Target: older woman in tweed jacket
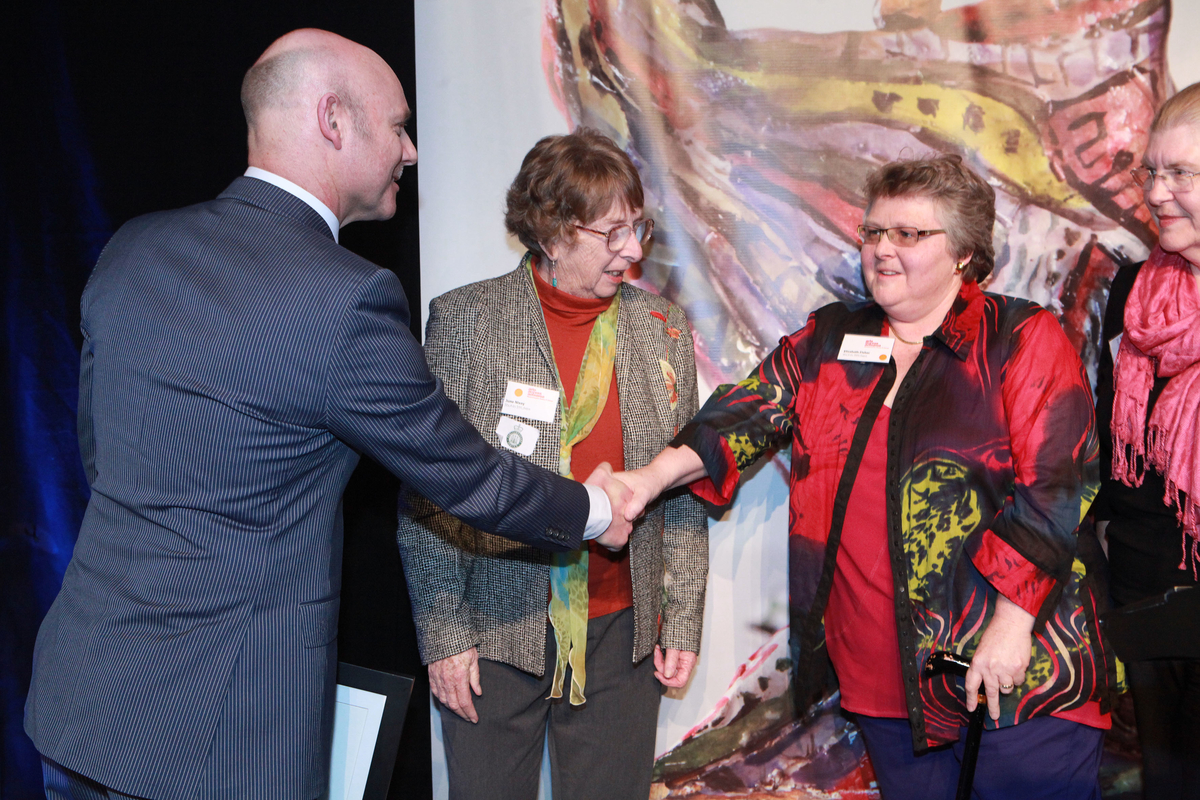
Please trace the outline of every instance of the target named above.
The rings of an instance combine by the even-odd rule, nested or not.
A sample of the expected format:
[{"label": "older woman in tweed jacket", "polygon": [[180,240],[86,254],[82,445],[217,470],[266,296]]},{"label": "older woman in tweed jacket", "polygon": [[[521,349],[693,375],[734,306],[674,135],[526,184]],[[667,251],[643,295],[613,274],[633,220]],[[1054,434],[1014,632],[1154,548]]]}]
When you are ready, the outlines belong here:
[{"label": "older woman in tweed jacket", "polygon": [[[555,797],[646,798],[650,785],[660,687],[684,685],[699,652],[708,557],[706,513],[692,497],[682,492],[664,497],[637,524],[624,553],[611,554],[594,545],[572,561],[475,530],[413,493],[402,497],[398,539],[408,579],[422,655],[440,705],[452,797],[535,798],[544,740],[548,735]],[[689,324],[678,306],[623,281],[651,234],[654,222],[642,219],[643,194],[638,174],[626,155],[607,138],[587,129],[542,140],[529,152],[508,195],[506,225],[529,250],[516,271],[458,289],[432,300],[426,338],[426,358],[465,417],[487,437],[545,467],[581,477],[601,461],[631,469],[646,465],[698,409],[693,343]],[[515,402],[531,393],[544,397],[540,406]]]}]

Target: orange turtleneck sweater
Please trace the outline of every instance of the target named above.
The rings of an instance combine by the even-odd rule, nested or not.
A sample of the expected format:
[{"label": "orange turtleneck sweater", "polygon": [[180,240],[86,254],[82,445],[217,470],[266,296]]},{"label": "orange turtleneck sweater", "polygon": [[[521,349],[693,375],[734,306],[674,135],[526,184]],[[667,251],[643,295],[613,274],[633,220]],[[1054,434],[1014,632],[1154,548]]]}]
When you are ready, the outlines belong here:
[{"label": "orange turtleneck sweater", "polygon": [[[592,299],[575,297],[559,290],[543,279],[534,268],[533,274],[554,353],[566,403],[571,403],[584,352],[596,318],[611,305],[612,298]],[[590,619],[631,607],[633,603],[628,546],[616,554],[593,542],[589,542],[588,582]],[[607,461],[615,471],[624,470],[622,429],[615,368],[607,401],[598,421],[589,435],[575,446],[572,453],[572,472],[577,480],[585,480],[600,462]]]}]

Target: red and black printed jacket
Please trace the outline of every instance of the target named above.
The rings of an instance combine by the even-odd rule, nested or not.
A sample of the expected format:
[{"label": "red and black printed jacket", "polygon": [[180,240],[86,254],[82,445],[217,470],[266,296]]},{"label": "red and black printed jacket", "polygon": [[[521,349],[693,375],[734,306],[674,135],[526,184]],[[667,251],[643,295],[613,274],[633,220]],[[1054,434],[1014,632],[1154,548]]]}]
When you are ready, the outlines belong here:
[{"label": "red and black printed jacket", "polygon": [[[1026,682],[1001,699],[1001,718],[987,727],[1006,727],[1035,716],[1078,709],[1096,699],[1106,711],[1116,676],[1112,653],[1102,645],[1096,620],[1103,591],[1102,554],[1093,535],[1079,537],[1079,526],[1099,486],[1092,397],[1079,359],[1053,315],[1030,301],[983,293],[973,281],[964,285],[940,329],[927,339],[893,402],[887,442],[887,522],[904,684],[917,749],[957,740],[966,715],[961,682],[951,678],[923,679],[919,673],[930,652],[948,649],[971,657],[1001,593],[1037,618]],[[769,449],[791,443],[789,543],[793,651],[800,654],[793,683],[800,708],[822,690],[828,669],[822,621],[851,489],[870,431],[896,376],[894,360],[884,364],[837,360],[844,334],[887,335],[885,313],[875,304],[852,309],[837,302],[815,311],[804,328],[788,337],[742,383],[720,387],[671,444],[690,446],[705,463],[709,477],[691,485],[696,495],[721,505],[730,502],[741,471]]]}]

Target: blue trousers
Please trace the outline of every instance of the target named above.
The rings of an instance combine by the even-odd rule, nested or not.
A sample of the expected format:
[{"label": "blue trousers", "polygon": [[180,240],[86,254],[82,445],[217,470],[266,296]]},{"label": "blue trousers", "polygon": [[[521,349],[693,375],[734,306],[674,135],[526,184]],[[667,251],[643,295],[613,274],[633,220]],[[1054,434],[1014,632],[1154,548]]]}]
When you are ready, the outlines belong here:
[{"label": "blue trousers", "polygon": [[[1105,731],[1055,717],[1039,717],[1011,727],[983,732],[973,786],[972,800],[1101,800],[1099,769]],[[907,719],[887,719],[860,715],[856,718],[877,778],[882,800],[954,800],[963,750],[963,741],[917,754],[913,753],[911,728]]]}]

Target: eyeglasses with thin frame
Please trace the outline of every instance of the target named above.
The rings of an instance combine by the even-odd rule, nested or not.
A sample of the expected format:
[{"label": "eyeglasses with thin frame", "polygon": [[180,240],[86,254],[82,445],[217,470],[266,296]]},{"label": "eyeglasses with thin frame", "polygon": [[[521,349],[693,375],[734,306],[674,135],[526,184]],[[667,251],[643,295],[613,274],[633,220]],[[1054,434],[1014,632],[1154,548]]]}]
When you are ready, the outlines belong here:
[{"label": "eyeglasses with thin frame", "polygon": [[876,245],[885,234],[894,245],[902,247],[915,247],[921,239],[932,235],[946,233],[946,229],[939,229],[921,230],[915,227],[905,226],[900,226],[888,228],[881,228],[862,225],[858,225],[857,232],[863,245]]},{"label": "eyeglasses with thin frame", "polygon": [[646,245],[652,237],[654,226],[654,219],[641,219],[633,222],[619,224],[607,231],[598,230],[575,224],[575,228],[606,238],[609,251],[615,253],[619,252],[626,244],[630,235],[635,235],[640,245]]},{"label": "eyeglasses with thin frame", "polygon": [[1183,193],[1190,191],[1193,187],[1193,180],[1200,172],[1196,172],[1177,168],[1169,168],[1160,171],[1142,166],[1129,171],[1136,183],[1145,192],[1151,191],[1155,180],[1160,180],[1165,188],[1170,192]]}]

